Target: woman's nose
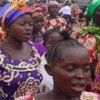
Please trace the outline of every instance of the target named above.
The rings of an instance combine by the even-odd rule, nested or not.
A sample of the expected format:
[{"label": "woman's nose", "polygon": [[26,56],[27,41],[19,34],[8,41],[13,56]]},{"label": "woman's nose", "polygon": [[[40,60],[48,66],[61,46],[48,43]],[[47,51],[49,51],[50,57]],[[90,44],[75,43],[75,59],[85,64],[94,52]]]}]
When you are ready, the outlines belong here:
[{"label": "woman's nose", "polygon": [[33,26],[28,24],[27,23],[26,28],[27,31],[31,31],[33,28]]},{"label": "woman's nose", "polygon": [[79,78],[83,79],[85,76],[84,71],[82,69],[78,69],[77,74],[76,72],[76,77]]}]

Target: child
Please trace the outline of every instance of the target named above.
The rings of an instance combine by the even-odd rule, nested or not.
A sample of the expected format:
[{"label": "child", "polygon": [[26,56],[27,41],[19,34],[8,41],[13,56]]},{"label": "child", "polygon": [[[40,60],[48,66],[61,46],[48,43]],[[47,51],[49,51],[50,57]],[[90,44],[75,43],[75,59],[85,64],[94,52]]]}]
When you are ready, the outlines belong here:
[{"label": "child", "polygon": [[[53,80],[51,76],[45,71],[44,65],[47,64],[46,57],[46,51],[41,58],[41,65],[40,69],[43,76],[43,80],[41,84],[40,85],[41,92],[45,92],[50,91],[53,87]],[[52,29],[46,32],[46,34],[44,34],[43,39],[44,39],[44,43],[43,43],[47,50],[47,51],[51,48],[54,43],[58,41],[63,39],[64,38],[62,34],[60,33],[58,28],[60,27],[56,28],[57,29]]]}]

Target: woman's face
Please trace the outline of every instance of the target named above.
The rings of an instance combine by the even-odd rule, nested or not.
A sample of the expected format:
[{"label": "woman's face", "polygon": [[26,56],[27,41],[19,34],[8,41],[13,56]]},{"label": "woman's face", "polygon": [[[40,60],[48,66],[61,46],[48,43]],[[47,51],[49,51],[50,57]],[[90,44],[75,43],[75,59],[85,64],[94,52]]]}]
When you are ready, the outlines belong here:
[{"label": "woman's face", "polygon": [[10,34],[9,32],[8,37],[12,38],[21,42],[27,42],[30,37],[31,34],[33,29],[33,25],[32,16],[29,14],[24,14],[24,15],[20,17],[11,24],[10,29]]},{"label": "woman's face", "polygon": [[53,5],[49,7],[48,10],[51,16],[56,17],[58,14],[59,9],[58,5]]},{"label": "woman's face", "polygon": [[94,21],[97,26],[100,26],[100,7],[98,7],[98,8],[95,12],[93,17]]},{"label": "woman's face", "polygon": [[63,93],[61,94],[67,97],[67,96],[71,97],[69,96],[75,97],[80,96],[80,95],[85,88],[87,83],[88,80],[89,82],[90,74],[89,57],[86,49],[82,47],[74,48],[76,47],[66,48],[65,46],[64,50],[62,47],[62,52],[59,52],[60,54],[59,58],[55,61],[55,64],[51,66],[51,71],[54,81],[54,87],[58,93]]},{"label": "woman's face", "polygon": [[46,42],[44,42],[44,44],[47,50],[49,50],[55,42],[56,42],[63,39],[63,35],[62,37],[59,33],[54,32],[56,33],[51,34],[48,38]]},{"label": "woman's face", "polygon": [[34,17],[33,20],[33,29],[35,30],[40,31],[44,24],[44,18],[41,14],[40,16]]}]

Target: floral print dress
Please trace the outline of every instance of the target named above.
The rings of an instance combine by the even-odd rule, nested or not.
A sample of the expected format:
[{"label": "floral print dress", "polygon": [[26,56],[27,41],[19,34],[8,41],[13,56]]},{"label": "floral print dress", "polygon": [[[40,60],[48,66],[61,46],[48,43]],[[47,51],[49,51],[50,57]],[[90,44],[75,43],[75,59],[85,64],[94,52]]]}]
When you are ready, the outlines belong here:
[{"label": "floral print dress", "polygon": [[42,80],[42,76],[39,70],[39,68],[38,63],[39,65],[37,58],[35,57],[35,53],[33,50],[30,54],[30,58],[28,59],[21,59],[23,60],[15,59],[11,59],[11,58],[7,52],[6,52],[2,49],[0,47],[0,89],[3,93],[4,94],[6,99],[9,100],[15,100],[13,99],[17,98],[21,96],[24,96],[28,94],[32,95],[34,98],[34,96],[38,91],[38,86]]},{"label": "floral print dress", "polygon": [[46,18],[45,29],[47,30],[54,29],[59,26],[61,31],[66,30],[67,26],[67,25],[66,21],[63,17],[59,16],[57,18],[53,18],[53,19],[49,17],[51,16],[47,16]]}]

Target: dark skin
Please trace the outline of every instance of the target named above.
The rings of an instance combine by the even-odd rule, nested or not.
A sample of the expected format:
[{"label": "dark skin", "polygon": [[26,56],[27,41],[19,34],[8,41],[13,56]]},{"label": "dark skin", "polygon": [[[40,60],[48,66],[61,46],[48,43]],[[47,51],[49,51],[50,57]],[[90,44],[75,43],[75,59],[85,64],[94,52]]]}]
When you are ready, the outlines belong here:
[{"label": "dark skin", "polygon": [[58,5],[53,5],[54,6],[50,6],[48,9],[49,15],[50,13],[50,18],[57,18],[58,17],[58,13],[59,9]]},{"label": "dark skin", "polygon": [[84,90],[87,83],[90,78],[90,74],[89,59],[88,53],[86,49],[82,47],[78,47],[78,48],[73,47],[69,48],[65,47],[66,48],[62,49],[62,52],[59,52],[59,56],[57,57],[53,63],[50,63],[45,66],[47,67],[45,67],[49,75],[53,76],[54,83],[54,87],[53,90],[47,93],[41,94],[36,97],[36,100],[80,100],[80,96],[83,90]]},{"label": "dark skin", "polygon": [[49,50],[52,46],[52,45],[58,41],[63,39],[63,36],[56,32],[52,34],[48,37],[47,41],[43,41],[45,42],[43,43],[47,50]]},{"label": "dark skin", "polygon": [[33,32],[32,33],[33,41],[38,41],[42,39],[42,37],[34,38],[37,36],[42,34],[40,33],[42,26],[43,28],[44,22],[44,17],[42,15],[38,15],[40,16],[33,17]]},{"label": "dark skin", "polygon": [[100,27],[100,5],[96,10],[93,16],[94,21],[95,25]]},{"label": "dark skin", "polygon": [[31,34],[33,28],[32,17],[30,14],[25,14],[23,15],[17,19],[10,25],[7,39],[0,44],[0,47],[4,49],[6,53],[7,53],[9,54],[11,58],[16,59],[26,59],[30,57],[30,53],[31,49],[29,45],[24,42],[27,42]]}]

